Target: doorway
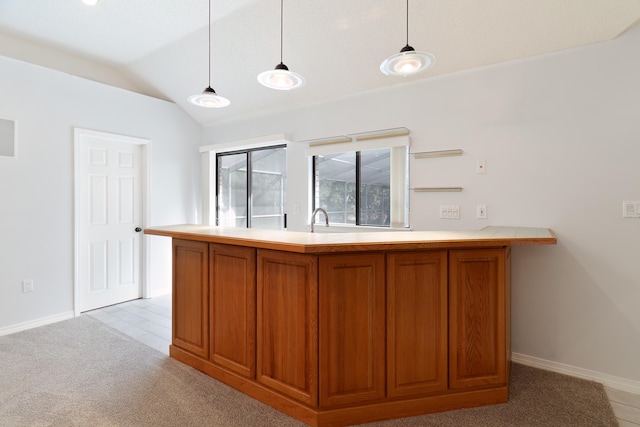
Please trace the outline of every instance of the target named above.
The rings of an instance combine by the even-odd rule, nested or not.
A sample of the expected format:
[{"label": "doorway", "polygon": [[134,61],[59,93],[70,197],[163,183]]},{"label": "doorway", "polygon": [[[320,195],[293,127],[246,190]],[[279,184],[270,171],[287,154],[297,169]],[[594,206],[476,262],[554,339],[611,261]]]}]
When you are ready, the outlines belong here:
[{"label": "doorway", "polygon": [[149,140],[77,128],[74,131],[75,159],[75,260],[74,308],[75,314],[146,296],[144,249],[144,237],[142,231],[146,223],[148,152]]}]

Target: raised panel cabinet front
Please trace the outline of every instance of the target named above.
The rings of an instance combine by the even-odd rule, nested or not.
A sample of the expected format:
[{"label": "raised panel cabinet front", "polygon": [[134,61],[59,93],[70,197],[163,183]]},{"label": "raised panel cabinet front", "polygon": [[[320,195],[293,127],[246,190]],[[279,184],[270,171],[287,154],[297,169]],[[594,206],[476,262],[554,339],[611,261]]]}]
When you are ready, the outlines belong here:
[{"label": "raised panel cabinet front", "polygon": [[258,344],[257,361],[257,380],[262,384],[277,391],[313,407],[317,406],[318,398],[318,327],[317,323],[318,303],[318,267],[317,256],[268,250],[258,250],[257,340]]},{"label": "raised panel cabinet front", "polygon": [[448,383],[447,288],[447,252],[443,250],[388,253],[387,258],[387,392],[389,397],[410,396],[422,395],[448,389]]},{"label": "raised panel cabinet front", "polygon": [[204,358],[208,357],[209,346],[207,324],[208,326],[208,278],[209,274],[208,261],[208,243],[177,239],[172,239],[173,261],[173,287],[172,308],[173,312],[172,333],[173,337],[172,344],[196,355]]},{"label": "raised panel cabinet front", "polygon": [[506,385],[508,380],[508,330],[507,271],[506,264],[508,249],[484,249],[452,250],[449,257],[450,279],[449,305],[450,345],[450,389],[457,389],[496,385]]},{"label": "raised panel cabinet front", "polygon": [[252,248],[211,243],[209,246],[210,268],[210,359],[213,363],[249,378],[255,378],[256,342],[256,249]]},{"label": "raised panel cabinet front", "polygon": [[320,407],[332,407],[370,401],[384,398],[385,392],[385,256],[383,253],[355,254],[320,255],[319,289],[320,307]]}]

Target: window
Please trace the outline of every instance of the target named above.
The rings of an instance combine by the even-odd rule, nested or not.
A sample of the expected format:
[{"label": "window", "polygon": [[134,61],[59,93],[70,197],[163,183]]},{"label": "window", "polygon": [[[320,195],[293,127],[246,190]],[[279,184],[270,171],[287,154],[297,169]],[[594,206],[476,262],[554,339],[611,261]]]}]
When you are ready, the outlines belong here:
[{"label": "window", "polygon": [[390,149],[381,149],[314,156],[314,207],[322,207],[328,212],[330,223],[382,226],[389,226],[391,198],[390,189]]},{"label": "window", "polygon": [[[375,226],[397,228],[405,228],[409,226],[409,175],[408,171],[409,141],[409,130],[404,127],[384,130],[308,141],[307,156],[311,157],[313,173],[312,198],[313,208],[323,208],[328,212],[330,223],[360,226]],[[318,222],[324,218],[315,217]]]},{"label": "window", "polygon": [[221,153],[216,154],[216,225],[252,228],[273,229],[281,229],[286,228],[286,216],[284,212],[286,193],[286,145],[268,147]]}]

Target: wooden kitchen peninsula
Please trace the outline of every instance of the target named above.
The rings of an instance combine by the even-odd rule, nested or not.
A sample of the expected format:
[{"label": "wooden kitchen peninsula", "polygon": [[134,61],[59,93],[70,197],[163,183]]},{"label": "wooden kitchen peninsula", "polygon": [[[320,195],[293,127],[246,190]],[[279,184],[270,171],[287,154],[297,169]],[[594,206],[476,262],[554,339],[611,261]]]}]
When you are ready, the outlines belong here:
[{"label": "wooden kitchen peninsula", "polygon": [[183,225],[147,228],[144,233],[171,237],[173,254],[173,324],[171,356],[311,426],[341,426],[504,402],[508,399],[510,352],[510,246],[556,244],[552,230],[542,228],[490,227],[471,232],[417,231],[354,233],[312,233]]}]

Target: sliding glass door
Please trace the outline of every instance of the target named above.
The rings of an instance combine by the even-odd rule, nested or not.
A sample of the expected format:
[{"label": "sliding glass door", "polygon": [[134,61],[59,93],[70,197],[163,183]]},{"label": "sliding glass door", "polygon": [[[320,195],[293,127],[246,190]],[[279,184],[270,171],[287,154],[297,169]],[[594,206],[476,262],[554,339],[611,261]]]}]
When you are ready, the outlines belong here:
[{"label": "sliding glass door", "polygon": [[238,227],[270,229],[282,229],[286,227],[286,217],[284,209],[286,205],[286,146],[281,146],[259,149],[239,151],[228,153],[218,153],[216,161],[217,175],[216,208],[218,225]]}]

